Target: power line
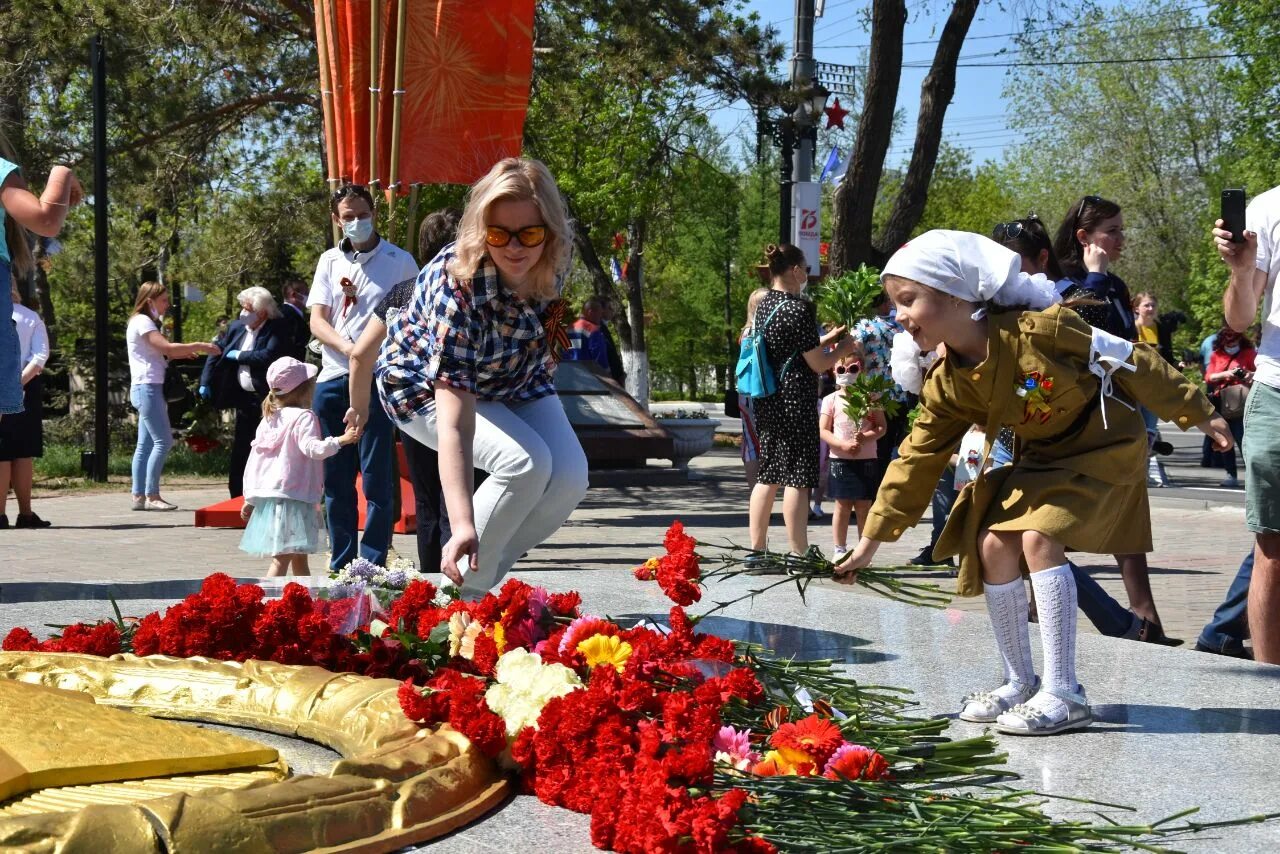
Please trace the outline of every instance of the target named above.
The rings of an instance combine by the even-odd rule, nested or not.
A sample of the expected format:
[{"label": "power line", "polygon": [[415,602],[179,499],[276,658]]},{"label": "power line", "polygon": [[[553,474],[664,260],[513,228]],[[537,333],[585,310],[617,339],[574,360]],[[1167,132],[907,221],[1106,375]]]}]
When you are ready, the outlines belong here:
[{"label": "power line", "polygon": [[[1116,59],[1078,60],[1051,60],[1031,62],[975,63],[958,63],[956,68],[995,67],[1031,67],[1076,66],[1188,61],[1247,58],[1258,56],[1254,53],[1232,53],[1230,54],[1214,54],[1190,56],[1171,56]],[[926,65],[905,65],[902,67],[927,68]]]},{"label": "power line", "polygon": [[[1056,32],[1068,29],[1077,29],[1081,26],[1079,22],[1008,33],[973,36],[966,36],[965,42],[1002,38],[1012,38],[1036,34]],[[1203,3],[1186,7],[1147,14],[1153,17],[1160,16],[1183,15],[1193,11],[1208,8],[1211,3]],[[848,44],[844,45],[816,44],[815,47],[824,47],[834,49],[868,49],[871,44]],[[1132,15],[1125,15],[1090,22],[1091,25],[1104,24],[1130,20]],[[937,43],[937,39],[904,41],[902,45],[932,45]],[[831,38],[837,38],[841,33]]]}]

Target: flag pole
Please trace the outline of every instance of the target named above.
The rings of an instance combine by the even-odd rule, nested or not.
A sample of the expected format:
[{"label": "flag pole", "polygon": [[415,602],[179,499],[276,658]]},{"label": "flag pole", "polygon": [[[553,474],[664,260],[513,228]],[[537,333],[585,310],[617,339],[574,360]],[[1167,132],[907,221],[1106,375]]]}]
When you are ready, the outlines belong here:
[{"label": "flag pole", "polygon": [[369,146],[369,169],[370,175],[368,183],[371,193],[376,195],[380,187],[378,164],[378,115],[380,91],[379,82],[381,19],[382,0],[373,0],[370,4],[371,13],[370,28],[370,60],[369,111],[370,123]]},{"label": "flag pole", "polygon": [[[329,35],[326,20],[325,6],[329,0],[317,0],[315,8],[315,21],[319,67],[319,84],[326,158],[327,183],[331,194],[337,191],[340,181],[337,162],[337,137],[334,125],[334,96],[328,42]],[[337,225],[331,223],[335,245],[339,238]]]},{"label": "flag pole", "polygon": [[396,194],[400,187],[399,175],[401,126],[402,116],[404,64],[405,56],[407,8],[408,0],[398,0],[396,37],[397,41],[394,77],[392,131],[388,193]]}]

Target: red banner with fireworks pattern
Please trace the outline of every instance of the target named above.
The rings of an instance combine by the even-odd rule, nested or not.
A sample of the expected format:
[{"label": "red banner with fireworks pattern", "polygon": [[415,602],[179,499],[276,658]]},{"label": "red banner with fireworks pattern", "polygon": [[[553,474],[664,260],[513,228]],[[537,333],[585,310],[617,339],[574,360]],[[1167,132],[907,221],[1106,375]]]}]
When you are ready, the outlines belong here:
[{"label": "red banner with fireworks pattern", "polygon": [[316,0],[316,26],[330,174],[364,185],[376,178],[382,187],[405,192],[414,183],[473,183],[499,159],[520,154],[532,72],[534,0]]}]

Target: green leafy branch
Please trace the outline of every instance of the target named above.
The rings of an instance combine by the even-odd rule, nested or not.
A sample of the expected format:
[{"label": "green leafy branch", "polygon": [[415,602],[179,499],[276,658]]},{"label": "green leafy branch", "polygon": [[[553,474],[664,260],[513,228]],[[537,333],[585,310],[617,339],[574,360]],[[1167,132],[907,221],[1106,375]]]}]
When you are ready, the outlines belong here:
[{"label": "green leafy branch", "polygon": [[856,269],[826,280],[815,291],[814,297],[820,321],[851,328],[874,313],[874,308],[883,291],[879,278],[881,272],[877,269],[863,264]]}]

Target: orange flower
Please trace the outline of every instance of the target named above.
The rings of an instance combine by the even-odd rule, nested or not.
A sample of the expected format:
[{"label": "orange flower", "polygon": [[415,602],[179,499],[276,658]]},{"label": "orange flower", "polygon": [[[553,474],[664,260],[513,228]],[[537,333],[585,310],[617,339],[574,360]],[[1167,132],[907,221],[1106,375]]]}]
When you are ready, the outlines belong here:
[{"label": "orange flower", "polygon": [[835,724],[816,715],[811,715],[796,722],[782,724],[772,736],[770,742],[774,747],[802,752],[818,767],[823,767],[831,756],[843,742],[842,734]]}]

